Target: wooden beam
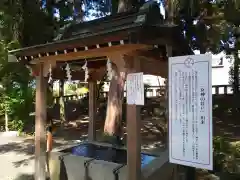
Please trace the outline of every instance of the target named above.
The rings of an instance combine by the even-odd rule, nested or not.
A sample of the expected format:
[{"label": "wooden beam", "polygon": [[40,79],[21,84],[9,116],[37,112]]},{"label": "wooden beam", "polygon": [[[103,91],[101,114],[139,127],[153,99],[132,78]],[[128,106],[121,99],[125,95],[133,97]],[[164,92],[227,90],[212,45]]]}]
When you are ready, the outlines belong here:
[{"label": "wooden beam", "polygon": [[96,81],[93,81],[89,82],[89,122],[88,133],[88,137],[89,141],[95,141],[96,139],[96,111],[97,113],[96,104],[97,101],[96,97],[97,89],[97,85]]},{"label": "wooden beam", "polygon": [[163,60],[159,57],[159,59],[150,59],[140,57],[138,58],[141,62],[140,61],[141,65],[141,72],[143,72],[145,74],[153,75],[157,76],[161,76],[162,78],[166,78],[168,75],[168,62]]},{"label": "wooden beam", "polygon": [[[136,105],[127,105],[127,158],[128,176],[128,180],[137,180],[141,179],[141,130],[140,111],[140,106]],[[133,73],[134,72],[139,72],[140,66],[140,64],[137,58],[133,58],[133,62],[134,60],[133,67],[129,72]]]},{"label": "wooden beam", "polygon": [[[89,69],[97,69],[102,66],[105,66],[107,62],[107,57],[98,57],[100,58],[96,58],[86,59],[86,61],[78,60],[68,61],[69,65],[70,63],[71,69],[77,69],[77,70],[82,68],[83,65],[84,67],[84,65],[87,60],[87,65]],[[66,64],[65,62],[64,62],[58,62],[56,68],[60,68],[67,65]]]},{"label": "wooden beam", "polygon": [[106,34],[98,36],[94,36],[85,38],[75,38],[63,40],[52,42],[45,44],[36,45],[31,47],[22,48],[21,50],[15,50],[10,52],[12,53],[16,52],[16,55],[30,56],[34,56],[36,54],[43,54],[49,52],[62,51],[66,49],[66,50],[88,46],[92,46],[101,43],[99,42],[105,43],[119,41],[123,39],[125,39],[129,37],[129,32],[125,31],[120,31],[122,32],[112,33],[111,33],[107,35]]},{"label": "wooden beam", "polygon": [[133,51],[141,49],[147,49],[153,46],[151,46],[143,44],[127,44],[125,45],[119,45],[110,47],[106,47],[93,49],[82,51],[74,52],[70,52],[66,54],[51,55],[51,56],[38,57],[31,61],[32,63],[37,62],[37,63],[41,62],[52,61],[61,61],[71,61],[76,60],[83,61],[83,62],[88,58],[98,57],[107,56],[111,56],[111,54],[121,53],[125,54],[130,52]]},{"label": "wooden beam", "polygon": [[[103,75],[106,73],[106,65],[104,66],[102,66],[96,69],[89,69],[89,80],[101,80]],[[66,73],[66,71],[64,70],[62,70],[58,68],[56,69],[54,69],[52,73],[52,78],[55,79],[60,79],[65,80],[63,79],[67,80]],[[72,78],[70,79],[75,80],[84,80],[85,76],[85,72],[82,70],[80,71],[73,71],[71,72]]]},{"label": "wooden beam", "polygon": [[35,111],[36,115],[35,120],[35,180],[46,180],[45,166],[46,164],[46,134],[45,130],[46,120],[46,113],[47,109],[46,104],[46,82],[44,78],[44,68],[43,64],[39,64],[38,67],[39,73],[37,77],[36,78],[36,98]]},{"label": "wooden beam", "polygon": [[146,50],[138,50],[127,55],[137,58],[139,62],[140,60],[140,66],[141,72],[143,72],[145,74],[153,75],[157,76],[166,77],[168,76],[168,68],[167,70],[168,65],[168,61],[166,56],[166,52],[162,51],[164,50],[159,48],[158,49]]}]

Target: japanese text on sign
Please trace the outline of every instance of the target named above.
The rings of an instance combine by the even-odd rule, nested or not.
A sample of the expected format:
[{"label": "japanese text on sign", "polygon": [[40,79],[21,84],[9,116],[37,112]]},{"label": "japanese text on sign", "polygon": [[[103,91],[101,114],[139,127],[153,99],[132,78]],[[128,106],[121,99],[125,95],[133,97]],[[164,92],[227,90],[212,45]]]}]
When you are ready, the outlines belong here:
[{"label": "japanese text on sign", "polygon": [[132,73],[127,75],[127,83],[126,81],[127,87],[127,104],[144,105],[144,88],[143,77],[143,73]]},{"label": "japanese text on sign", "polygon": [[169,138],[170,158],[170,162],[178,164],[212,170],[212,97],[211,74],[211,55],[194,55],[192,56],[182,56],[169,58]]}]

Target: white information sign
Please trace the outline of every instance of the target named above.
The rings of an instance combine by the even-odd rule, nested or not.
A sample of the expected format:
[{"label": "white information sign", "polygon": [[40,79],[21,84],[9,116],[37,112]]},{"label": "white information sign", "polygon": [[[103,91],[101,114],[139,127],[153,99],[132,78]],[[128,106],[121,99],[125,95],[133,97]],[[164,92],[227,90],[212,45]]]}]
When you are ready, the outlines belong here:
[{"label": "white information sign", "polygon": [[127,75],[127,104],[144,105],[144,88],[143,77],[143,73],[132,73]]},{"label": "white information sign", "polygon": [[187,56],[173,57],[169,58],[169,150],[170,162],[173,163],[204,169],[212,170],[213,166],[212,131],[212,94],[211,73],[212,59],[211,55],[193,55]]}]

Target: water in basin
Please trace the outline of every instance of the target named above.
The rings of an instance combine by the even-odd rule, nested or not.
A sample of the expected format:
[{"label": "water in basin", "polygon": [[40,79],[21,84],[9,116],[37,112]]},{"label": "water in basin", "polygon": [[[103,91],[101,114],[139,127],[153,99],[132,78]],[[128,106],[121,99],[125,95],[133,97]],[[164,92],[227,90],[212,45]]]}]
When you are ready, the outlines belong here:
[{"label": "water in basin", "polygon": [[[123,149],[119,149],[110,147],[102,146],[94,144],[88,143],[84,143],[86,144],[81,144],[68,149],[63,150],[62,152],[69,153],[70,153],[77,156],[82,156],[92,158],[99,160],[102,160],[117,163],[122,164],[126,164],[127,162],[127,151]],[[141,163],[142,167],[143,167],[149,163],[157,157],[155,156],[142,153],[141,154]]]}]

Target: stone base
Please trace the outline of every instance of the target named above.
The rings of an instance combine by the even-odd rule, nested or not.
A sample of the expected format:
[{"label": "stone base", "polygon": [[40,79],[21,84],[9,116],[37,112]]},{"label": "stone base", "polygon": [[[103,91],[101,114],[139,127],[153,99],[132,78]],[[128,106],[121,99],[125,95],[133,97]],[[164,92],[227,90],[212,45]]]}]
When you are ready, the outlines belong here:
[{"label": "stone base", "polygon": [[[127,180],[127,165],[110,162],[101,160],[97,160],[92,158],[73,155],[74,154],[59,152],[51,152],[49,163],[50,167],[50,174],[51,180],[61,180],[65,179],[70,180]],[[156,158],[147,164],[142,167],[142,179],[147,180],[158,180],[160,175],[161,180],[167,180],[172,173],[175,165],[168,163],[168,152],[166,151],[164,152],[159,152],[159,156],[156,156]],[[107,146],[105,143],[103,146]],[[113,145],[109,145],[110,147]],[[153,154],[154,156],[157,154]]]}]

